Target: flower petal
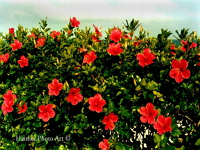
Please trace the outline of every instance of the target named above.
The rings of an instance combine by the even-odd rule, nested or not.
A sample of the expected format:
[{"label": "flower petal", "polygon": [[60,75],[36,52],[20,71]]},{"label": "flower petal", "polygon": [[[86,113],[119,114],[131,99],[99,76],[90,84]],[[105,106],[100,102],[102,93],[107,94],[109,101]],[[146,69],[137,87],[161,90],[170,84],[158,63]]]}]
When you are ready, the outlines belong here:
[{"label": "flower petal", "polygon": [[179,65],[179,61],[177,60],[172,60],[172,64],[171,64],[173,68],[180,68]]},{"label": "flower petal", "polygon": [[184,80],[181,75],[181,72],[179,71],[176,76],[175,79],[176,82],[179,83],[183,81]]},{"label": "flower petal", "polygon": [[144,61],[145,59],[145,57],[143,53],[139,53],[136,55],[136,59],[139,60]]},{"label": "flower petal", "polygon": [[186,79],[188,79],[190,76],[190,70],[185,70],[181,72],[181,76]]},{"label": "flower petal", "polygon": [[141,115],[140,120],[142,123],[146,123],[148,118],[149,117],[143,116],[142,117]]},{"label": "flower petal", "polygon": [[141,107],[139,111],[140,114],[144,116],[147,116],[148,114],[147,109],[146,111],[146,107]]},{"label": "flower petal", "polygon": [[40,112],[44,112],[46,108],[45,105],[41,105],[40,107],[39,105],[39,110]]},{"label": "flower petal", "polygon": [[185,59],[182,59],[178,62],[180,62],[179,65],[180,69],[184,70],[188,67],[188,63]]},{"label": "flower petal", "polygon": [[173,69],[171,69],[169,75],[171,78],[175,78],[177,75],[179,71],[179,69],[175,68]]}]

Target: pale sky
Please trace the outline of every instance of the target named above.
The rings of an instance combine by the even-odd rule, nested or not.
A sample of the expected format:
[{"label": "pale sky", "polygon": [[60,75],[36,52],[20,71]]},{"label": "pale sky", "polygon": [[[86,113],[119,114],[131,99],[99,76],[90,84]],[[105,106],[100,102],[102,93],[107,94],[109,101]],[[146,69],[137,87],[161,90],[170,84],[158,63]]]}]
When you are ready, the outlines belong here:
[{"label": "pale sky", "polygon": [[[69,22],[70,17],[76,17],[81,23],[80,28],[84,29],[86,26],[91,27],[92,31],[93,29],[92,25],[94,24],[98,27],[102,27],[102,31],[109,30],[107,29],[116,26],[121,28],[126,19],[130,21],[133,18],[139,20],[145,31],[149,31],[151,36],[156,36],[161,32],[161,28],[167,29],[176,35],[175,30],[179,31],[184,28],[188,29],[189,27],[189,32],[196,31],[199,36],[200,34],[200,0],[132,0],[0,0],[0,32],[8,32],[8,28],[15,27],[16,29],[19,24],[25,27],[30,29],[38,26],[41,19],[47,18],[48,27],[50,27],[51,31],[55,30],[59,31],[66,26]],[[171,38],[175,38],[172,35]]]}]

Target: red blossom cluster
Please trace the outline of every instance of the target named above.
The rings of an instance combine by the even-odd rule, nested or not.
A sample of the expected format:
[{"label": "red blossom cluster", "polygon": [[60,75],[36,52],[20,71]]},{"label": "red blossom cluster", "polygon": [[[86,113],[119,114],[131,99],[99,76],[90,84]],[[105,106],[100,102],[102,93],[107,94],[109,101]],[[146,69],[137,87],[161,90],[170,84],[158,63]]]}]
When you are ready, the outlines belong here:
[{"label": "red blossom cluster", "polygon": [[141,44],[142,40],[138,40],[140,41],[136,41],[132,44],[135,46],[139,46]]},{"label": "red blossom cluster", "polygon": [[10,55],[8,54],[10,53],[5,53],[7,54],[0,55],[0,62],[7,63]]},{"label": "red blossom cluster", "polygon": [[49,95],[53,95],[58,96],[63,87],[63,84],[58,82],[60,81],[57,79],[53,79],[52,83],[49,83],[48,86],[49,91],[48,92]]},{"label": "red blossom cluster", "polygon": [[98,27],[96,27],[93,23],[93,25],[95,29],[95,33],[93,35],[92,33],[91,39],[92,37],[92,42],[93,40],[96,44],[96,42],[100,42],[99,36],[100,37],[102,37],[102,33],[99,31]]},{"label": "red blossom cluster", "polygon": [[42,119],[44,122],[50,121],[49,120],[49,119],[54,117],[55,115],[55,111],[53,110],[53,106],[50,104],[46,104],[48,105],[43,105],[39,106],[39,109],[40,113],[38,114],[38,118]]},{"label": "red blossom cluster", "polygon": [[132,40],[132,36],[131,38],[128,34],[126,34],[122,37],[127,40],[128,39]]},{"label": "red blossom cluster", "polygon": [[103,139],[103,141],[98,144],[100,145],[98,145],[101,150],[109,150],[110,144],[108,143],[108,139]]},{"label": "red blossom cluster", "polygon": [[181,61],[176,60],[172,60],[172,64],[171,64],[173,69],[170,70],[169,75],[172,79],[173,77],[177,83],[179,83],[183,81],[184,79],[188,79],[190,76],[190,70],[186,69],[188,66],[188,62],[184,59],[179,60]]},{"label": "red blossom cluster", "polygon": [[[141,122],[144,123],[148,122],[149,124],[153,124],[154,129],[156,129],[158,133],[159,134],[161,135],[162,134],[169,131],[172,131],[172,126],[171,128],[172,121],[171,117],[166,117],[166,118],[162,115],[157,116],[158,114],[158,110],[154,109],[154,105],[151,103],[147,103],[146,107],[142,107],[139,109],[139,113],[143,116],[140,117]],[[155,118],[157,117],[157,119]]]},{"label": "red blossom cluster", "polygon": [[21,49],[22,45],[21,41],[20,43],[19,40],[17,40],[17,39],[13,41],[15,42],[9,45],[13,48],[11,49],[14,50]]},{"label": "red blossom cluster", "polygon": [[[94,111],[98,113],[102,112],[103,110],[104,105],[106,105],[106,100],[103,99],[101,95],[102,94],[97,93],[94,97],[90,97],[88,100],[89,106],[89,110]],[[80,95],[80,88],[71,88],[68,95],[66,99],[66,101],[70,102],[72,105],[76,105],[83,100],[83,97],[81,93]],[[107,130],[112,130],[115,128],[114,123],[118,121],[118,116],[113,113],[108,114],[110,115],[104,117],[102,121],[102,123],[106,125],[105,128]],[[58,96],[60,92],[61,89],[62,91],[63,84],[58,82],[60,81],[57,79],[53,79],[52,83],[48,84],[49,94],[49,95],[53,95]],[[44,117],[43,113],[41,113],[39,118],[45,120],[45,122],[49,120],[49,119],[54,117],[56,115],[45,114],[45,118],[47,119],[43,119]],[[41,111],[40,109],[40,113],[42,110],[51,111],[52,111],[51,107],[49,105],[48,110],[45,110],[48,108],[44,108],[43,110],[43,106]],[[47,118],[48,116],[48,120]]]},{"label": "red blossom cluster", "polygon": [[70,22],[72,27],[79,27],[80,23],[81,22],[77,20],[76,17],[72,17],[71,19],[70,17]]},{"label": "red blossom cluster", "polygon": [[27,108],[28,108],[26,103],[22,104],[22,100],[17,106],[19,111],[18,110],[18,114],[20,114],[26,112]]},{"label": "red blossom cluster", "polygon": [[45,37],[41,37],[43,38],[39,38],[37,41],[37,43],[35,47],[35,48],[42,47],[43,47],[46,41],[46,38]]},{"label": "red blossom cluster", "polygon": [[83,52],[87,52],[88,50],[83,47],[84,48],[79,48],[78,51]]},{"label": "red blossom cluster", "polygon": [[192,42],[190,46],[188,43],[188,41],[181,40],[181,42],[183,45],[181,48],[182,51],[186,52],[186,51],[191,49],[192,48],[196,47],[197,45],[197,43]]},{"label": "red blossom cluster", "polygon": [[120,40],[123,36],[122,35],[122,31],[119,29],[115,27],[116,28],[113,28],[112,32],[111,30],[110,39],[113,40],[115,42],[119,42]]},{"label": "red blossom cluster", "polygon": [[24,66],[28,66],[28,58],[26,58],[26,57],[22,55],[20,58],[20,60],[18,60],[18,63],[22,69]]},{"label": "red blossom cluster", "polygon": [[[11,90],[8,90],[6,94],[3,95],[4,100],[2,105],[1,108],[3,112],[4,115],[13,111],[13,106],[17,97],[15,94],[13,94]],[[21,105],[21,101],[20,104],[17,105],[18,109],[19,109],[18,114],[24,113],[27,109],[27,105],[25,104]]]},{"label": "red blossom cluster", "polygon": [[176,48],[175,44],[171,44],[170,51],[171,49],[170,53],[173,55],[175,55],[177,54],[173,51],[178,49]]},{"label": "red blossom cluster", "polygon": [[36,37],[35,33],[32,32],[30,35],[27,36],[30,38],[37,38],[37,35]]},{"label": "red blossom cluster", "polygon": [[55,39],[56,37],[60,35],[60,32],[58,31],[52,31],[50,34],[51,37]]},{"label": "red blossom cluster", "polygon": [[9,34],[14,34],[14,28],[9,28]]},{"label": "red blossom cluster", "polygon": [[79,101],[80,103],[83,99],[83,97],[80,93],[80,88],[71,88],[69,92],[69,94],[67,98],[65,99],[73,105],[77,105]]},{"label": "red blossom cluster", "polygon": [[111,43],[110,42],[109,47],[107,50],[108,53],[114,56],[115,56],[122,53],[123,51],[123,49],[121,49],[121,44],[120,43],[114,44],[116,43]]},{"label": "red blossom cluster", "polygon": [[118,116],[113,113],[108,114],[110,115],[104,117],[102,121],[103,124],[105,124],[105,129],[108,130],[113,130],[115,127],[114,121],[115,122],[119,121],[118,120]]},{"label": "red blossom cluster", "polygon": [[97,111],[95,112],[99,113],[103,111],[103,107],[106,103],[107,102],[103,99],[102,98],[101,94],[97,94],[93,97],[90,97],[88,100],[89,106],[90,104],[89,109],[92,111]]},{"label": "red blossom cluster", "polygon": [[153,60],[156,58],[154,54],[150,52],[152,51],[148,48],[145,48],[143,51],[143,53],[139,53],[136,55],[136,59],[139,60],[139,65],[143,67],[144,67],[153,63]]},{"label": "red blossom cluster", "polygon": [[84,54],[84,55],[83,63],[85,63],[89,64],[94,62],[94,61],[97,57],[95,51],[91,51],[88,53]]},{"label": "red blossom cluster", "polygon": [[2,106],[1,107],[2,111],[3,109],[3,113],[5,116],[8,112],[12,112],[13,110],[13,108],[14,102],[17,97],[14,93],[13,95],[11,90],[8,90],[6,94],[3,95],[4,101]]}]

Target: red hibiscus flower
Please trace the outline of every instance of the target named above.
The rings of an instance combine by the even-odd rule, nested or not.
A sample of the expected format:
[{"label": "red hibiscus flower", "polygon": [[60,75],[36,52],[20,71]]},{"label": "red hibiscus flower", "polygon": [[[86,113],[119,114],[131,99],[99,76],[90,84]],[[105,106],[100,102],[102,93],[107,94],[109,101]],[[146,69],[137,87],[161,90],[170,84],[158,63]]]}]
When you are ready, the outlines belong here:
[{"label": "red hibiscus flower", "polygon": [[31,33],[31,34],[27,36],[30,38],[37,38],[35,34],[36,33]]},{"label": "red hibiscus flower", "polygon": [[135,46],[139,46],[141,44],[142,40],[138,41],[136,41],[132,44]]},{"label": "red hibiscus flower", "polygon": [[44,122],[50,121],[49,120],[49,119],[54,117],[55,115],[55,111],[53,109],[51,104],[47,104],[46,106],[44,105],[39,106],[39,109],[40,113],[38,114],[38,118],[42,119]]},{"label": "red hibiscus flower", "polygon": [[198,66],[200,66],[200,63],[195,64]]},{"label": "red hibiscus flower", "polygon": [[188,41],[185,41],[181,40],[181,42],[183,45],[181,48],[181,50],[186,52],[187,50]]},{"label": "red hibiscus flower", "polygon": [[17,40],[17,39],[13,41],[15,42],[9,45],[13,48],[11,49],[14,50],[21,49],[22,45],[21,41],[20,43],[19,40]]},{"label": "red hibiscus flower", "polygon": [[108,53],[114,56],[115,56],[122,53],[123,51],[123,49],[121,49],[121,44],[120,43],[114,44],[116,43],[111,43],[110,42],[109,47],[107,50]]},{"label": "red hibiscus flower", "polygon": [[18,113],[19,114],[26,112],[27,108],[28,108],[26,103],[22,104],[24,105],[18,104],[17,106],[19,110]]},{"label": "red hibiscus flower", "polygon": [[99,37],[98,36],[92,35],[91,37],[93,42],[94,40],[95,44],[96,42],[100,42]]},{"label": "red hibiscus flower", "polygon": [[94,51],[90,51],[88,54],[84,54],[83,64],[84,63],[85,63],[89,64],[94,62],[94,61],[97,57]]},{"label": "red hibiscus flower", "polygon": [[172,51],[170,52],[172,55],[176,55],[176,53]]},{"label": "red hibiscus flower", "polygon": [[103,141],[99,143],[99,148],[101,148],[101,150],[109,150],[109,146],[108,139],[103,139]]},{"label": "red hibiscus flower", "polygon": [[[193,48],[197,46],[197,43],[192,42],[191,45],[189,46],[188,41],[183,41],[182,39],[181,42],[184,45],[181,47],[181,50],[185,52],[190,49]],[[189,46],[189,47],[188,46]]]},{"label": "red hibiscus flower", "polygon": [[132,38],[127,34],[126,33],[123,37],[124,39],[128,39],[132,40]]},{"label": "red hibiscus flower", "polygon": [[6,94],[3,95],[4,101],[13,101],[14,103],[14,101],[17,97],[14,93],[13,95],[11,90],[8,90]]},{"label": "red hibiscus flower", "polygon": [[4,115],[6,115],[8,113],[13,111],[13,107],[12,106],[14,105],[14,101],[4,100],[4,102],[2,106],[1,107],[2,110]]},{"label": "red hibiscus flower", "polygon": [[9,28],[9,34],[14,34],[14,28]]},{"label": "red hibiscus flower", "polygon": [[152,51],[148,48],[145,48],[143,51],[143,53],[140,53],[136,55],[137,60],[139,60],[139,65],[143,67],[146,67],[144,66],[149,65],[153,63],[153,61],[152,60],[156,58],[154,54],[150,52]]},{"label": "red hibiscus flower", "polygon": [[80,23],[81,22],[77,20],[76,17],[72,17],[74,18],[70,18],[70,22],[72,27],[79,27]]},{"label": "red hibiscus flower", "polygon": [[55,31],[51,31],[53,32],[49,35],[53,38],[55,38],[60,35],[60,32],[58,31],[59,32]]},{"label": "red hibiscus flower", "polygon": [[114,122],[117,122],[118,120],[118,116],[113,113],[108,114],[110,115],[104,117],[102,121],[103,124],[106,124],[105,129],[106,130],[113,130],[115,127]]},{"label": "red hibiscus flower", "polygon": [[172,131],[172,126],[171,128],[172,121],[171,117],[166,117],[166,119],[163,115],[159,115],[161,116],[158,116],[157,122],[155,122],[153,126],[155,130],[156,129],[158,131],[158,135],[159,133],[160,135],[166,132],[171,131]]},{"label": "red hibiscus flower", "polygon": [[86,50],[84,47],[77,50],[81,51],[79,52],[87,52],[87,48]]},{"label": "red hibiscus flower", "polygon": [[189,48],[189,49],[193,48],[197,46],[197,43],[192,42],[192,43]]},{"label": "red hibiscus flower", "polygon": [[172,68],[174,69],[170,70],[169,76],[172,78],[174,78],[177,83],[179,83],[183,81],[184,79],[188,79],[190,76],[190,70],[185,69],[188,67],[188,62],[184,59],[179,60],[181,61],[176,60],[172,60]]},{"label": "red hibiscus flower", "polygon": [[7,54],[0,55],[0,62],[2,62],[7,63],[7,62],[9,58],[9,53],[5,53]]},{"label": "red hibiscus flower", "polygon": [[22,69],[24,66],[28,66],[28,58],[26,58],[26,57],[22,55],[20,58],[20,60],[18,60],[18,63]]},{"label": "red hibiscus flower", "polygon": [[172,44],[170,48],[170,50],[176,50],[177,48],[176,49],[175,44]]},{"label": "red hibiscus flower", "polygon": [[72,30],[67,30],[69,31],[66,31],[68,35],[71,35],[72,34]]},{"label": "red hibiscus flower", "polygon": [[46,42],[46,38],[42,37],[43,38],[39,38],[37,41],[37,43],[35,47],[35,48],[44,46],[45,42]]},{"label": "red hibiscus flower", "polygon": [[78,103],[79,102],[83,100],[83,97],[80,93],[80,88],[71,88],[68,96],[66,99],[69,103],[70,101],[72,105],[77,105]]},{"label": "red hibiscus flower", "polygon": [[184,46],[188,45],[188,41],[181,40],[181,42]]},{"label": "red hibiscus flower", "polygon": [[53,95],[58,96],[61,90],[62,90],[63,84],[58,82],[60,81],[57,79],[53,79],[52,83],[49,83],[48,86],[49,91],[48,92],[49,95]]},{"label": "red hibiscus flower", "polygon": [[146,107],[141,107],[139,111],[140,114],[144,116],[141,116],[140,119],[143,124],[144,123],[148,122],[149,124],[153,124],[155,122],[155,118],[158,114],[158,110],[154,109],[154,105],[151,103],[147,103]]},{"label": "red hibiscus flower", "polygon": [[99,31],[98,27],[96,27],[93,23],[93,25],[95,29],[95,34],[98,36],[102,37],[102,33]]},{"label": "red hibiscus flower", "polygon": [[93,97],[90,97],[88,100],[90,106],[89,107],[90,110],[92,111],[96,111],[98,113],[102,112],[103,108],[103,107],[106,103],[107,102],[103,99],[102,98],[101,94],[97,94]]},{"label": "red hibiscus flower", "polygon": [[122,37],[122,31],[117,28],[115,28],[111,31],[110,38],[110,39],[114,41],[115,42],[119,42],[119,41]]}]

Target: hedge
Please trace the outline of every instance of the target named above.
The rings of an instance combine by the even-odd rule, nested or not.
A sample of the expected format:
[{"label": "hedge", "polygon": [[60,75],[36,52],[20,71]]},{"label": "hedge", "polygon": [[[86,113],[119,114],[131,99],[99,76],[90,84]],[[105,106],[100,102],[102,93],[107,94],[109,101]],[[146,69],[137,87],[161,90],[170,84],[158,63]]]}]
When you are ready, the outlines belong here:
[{"label": "hedge", "polygon": [[[121,150],[144,149],[181,150],[198,149],[200,144],[199,118],[200,114],[200,105],[199,100],[200,86],[199,82],[200,76],[200,39],[195,31],[189,33],[189,29],[176,30],[177,35],[180,45],[173,43],[169,36],[173,34],[166,29],[161,29],[161,33],[156,37],[151,37],[140,25],[138,20],[125,21],[123,28],[117,27],[109,28],[104,38],[99,27],[80,29],[81,22],[74,17],[69,20],[65,28],[59,31],[52,31],[47,26],[47,19],[40,22],[40,27],[29,29],[19,25],[17,29],[9,28],[9,32],[0,35],[0,102],[1,106],[0,115],[0,149],[18,149],[53,150],[82,149],[89,150],[100,149],[104,150],[113,149]],[[135,35],[135,30],[140,27],[138,36]]]}]

